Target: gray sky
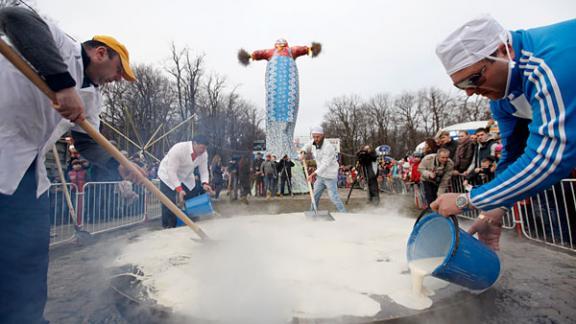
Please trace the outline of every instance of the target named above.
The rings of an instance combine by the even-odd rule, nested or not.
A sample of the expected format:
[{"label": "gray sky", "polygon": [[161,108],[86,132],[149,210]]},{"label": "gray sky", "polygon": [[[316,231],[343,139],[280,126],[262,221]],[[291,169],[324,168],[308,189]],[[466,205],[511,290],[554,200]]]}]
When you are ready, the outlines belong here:
[{"label": "gray sky", "polygon": [[80,40],[90,39],[94,34],[108,34],[117,38],[129,48],[132,63],[165,63],[169,55],[169,46],[172,41],[180,48],[187,46],[196,54],[205,54],[208,72],[215,72],[227,77],[229,90],[236,84],[242,96],[264,110],[264,83],[265,61],[252,62],[248,67],[241,66],[236,59],[237,49],[243,48],[249,51],[271,48],[277,38],[286,38],[290,45],[309,45],[313,40],[322,43],[323,51],[317,58],[301,57],[297,59],[300,76],[300,108],[295,135],[306,135],[311,126],[320,123],[327,110],[326,103],[336,96],[354,94],[367,98],[379,92],[385,91],[395,95],[403,91],[435,86],[445,90],[455,91],[434,53],[435,45],[465,21],[483,13],[491,13],[506,29],[522,29],[545,25],[573,18],[576,13],[576,0],[455,1],[443,0],[419,1],[353,0],[293,0],[284,2],[253,0],[154,1],[116,0],[83,1],[61,0],[37,0],[36,4],[41,13],[56,21],[62,29]]}]

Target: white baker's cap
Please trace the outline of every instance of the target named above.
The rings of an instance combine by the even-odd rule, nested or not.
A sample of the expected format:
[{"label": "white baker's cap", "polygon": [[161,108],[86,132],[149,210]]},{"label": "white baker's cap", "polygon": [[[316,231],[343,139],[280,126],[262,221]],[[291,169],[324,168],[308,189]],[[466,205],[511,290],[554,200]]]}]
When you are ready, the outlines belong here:
[{"label": "white baker's cap", "polygon": [[489,56],[495,52],[500,44],[506,42],[508,37],[507,31],[490,15],[486,14],[467,22],[462,26],[452,33],[442,42],[436,47],[436,53],[449,75],[472,65]]},{"label": "white baker's cap", "polygon": [[324,134],[324,131],[322,127],[320,126],[314,126],[313,128],[312,126],[310,133],[313,134]]}]

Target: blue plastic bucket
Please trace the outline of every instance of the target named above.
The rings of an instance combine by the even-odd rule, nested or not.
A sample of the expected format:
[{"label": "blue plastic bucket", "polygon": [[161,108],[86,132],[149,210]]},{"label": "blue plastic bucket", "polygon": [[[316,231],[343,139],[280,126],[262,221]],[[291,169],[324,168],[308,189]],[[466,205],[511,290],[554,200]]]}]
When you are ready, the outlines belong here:
[{"label": "blue plastic bucket", "polygon": [[[210,196],[206,193],[197,196],[189,199],[185,201],[185,210],[186,214],[190,217],[198,218],[202,218],[204,216],[208,216],[214,213],[214,210],[212,206]],[[176,226],[181,226],[185,225],[178,217]]]},{"label": "blue plastic bucket", "polygon": [[444,261],[433,271],[432,276],[473,290],[485,290],[494,284],[500,274],[500,262],[498,256],[486,246],[468,233],[459,228],[455,217],[447,218],[435,213],[431,213],[420,217],[414,227],[407,244],[407,256],[408,262],[425,258],[444,257]]}]

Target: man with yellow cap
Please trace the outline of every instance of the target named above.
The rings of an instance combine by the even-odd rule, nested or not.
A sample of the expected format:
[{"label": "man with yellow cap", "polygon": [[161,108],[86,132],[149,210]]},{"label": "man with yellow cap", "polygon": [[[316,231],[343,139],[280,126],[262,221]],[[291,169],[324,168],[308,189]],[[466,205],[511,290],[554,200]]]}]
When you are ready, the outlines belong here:
[{"label": "man with yellow cap", "polygon": [[[44,164],[45,156],[57,139],[74,126],[73,122],[85,119],[98,129],[102,99],[99,90],[99,86],[123,79],[134,81],[135,77],[130,67],[128,52],[125,47],[110,36],[98,36],[82,44],[75,41],[55,26],[42,20],[35,12],[15,7],[0,9],[0,32],[6,35],[17,50],[38,72],[57,96],[57,108],[53,108],[53,103],[37,89],[10,63],[4,57],[0,57],[0,292],[0,323],[45,323],[43,312],[47,297],[47,276],[50,229],[48,190],[50,184]],[[93,163],[109,164],[110,156],[92,149]],[[76,148],[83,154],[95,145],[86,143]]]},{"label": "man with yellow cap", "polygon": [[431,204],[431,208],[446,216],[458,213],[467,208],[475,208],[483,211],[469,232],[478,232],[480,239],[495,250],[499,248],[498,242],[503,215],[514,203],[538,193],[560,181],[576,166],[576,127],[576,96],[574,85],[576,81],[575,47],[576,19],[548,26],[525,30],[507,31],[492,16],[484,15],[467,22],[452,33],[438,45],[436,52],[455,86],[470,95],[477,94],[491,99],[491,111],[499,126],[504,146],[495,179],[464,194],[444,194]]}]

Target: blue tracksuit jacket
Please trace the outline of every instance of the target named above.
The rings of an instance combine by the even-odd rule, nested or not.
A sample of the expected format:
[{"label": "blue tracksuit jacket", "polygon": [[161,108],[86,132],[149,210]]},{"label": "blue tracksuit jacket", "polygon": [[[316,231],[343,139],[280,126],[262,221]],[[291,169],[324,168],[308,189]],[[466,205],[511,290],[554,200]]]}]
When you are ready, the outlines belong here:
[{"label": "blue tracksuit jacket", "polygon": [[511,206],[514,202],[536,194],[566,177],[576,164],[576,19],[553,25],[534,29],[511,32],[516,65],[511,73],[510,94],[508,98],[492,102],[491,107],[494,117],[498,122],[504,145],[504,151],[495,180],[475,188],[470,193],[471,203],[479,209],[487,210],[501,206]]}]

